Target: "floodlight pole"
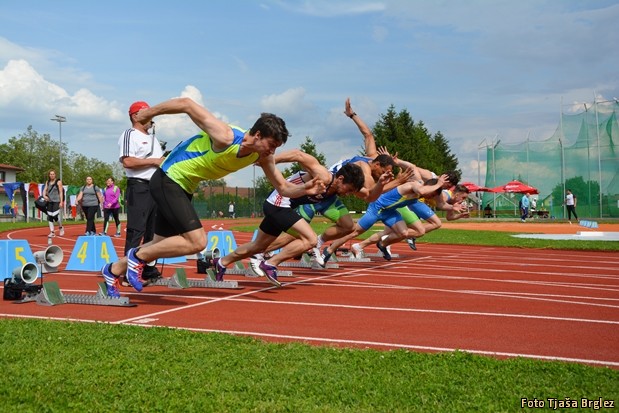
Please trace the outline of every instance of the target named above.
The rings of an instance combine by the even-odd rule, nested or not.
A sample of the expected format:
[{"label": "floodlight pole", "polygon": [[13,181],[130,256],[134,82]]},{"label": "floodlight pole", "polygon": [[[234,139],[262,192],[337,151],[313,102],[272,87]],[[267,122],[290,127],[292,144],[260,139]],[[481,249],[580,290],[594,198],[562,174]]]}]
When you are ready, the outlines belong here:
[{"label": "floodlight pole", "polygon": [[61,127],[62,123],[67,121],[65,116],[55,115],[55,117],[49,120],[51,120],[57,122],[58,122],[59,128],[59,141],[60,145],[59,158],[60,162],[59,169],[59,178],[61,182],[63,180],[62,161],[62,129]]}]

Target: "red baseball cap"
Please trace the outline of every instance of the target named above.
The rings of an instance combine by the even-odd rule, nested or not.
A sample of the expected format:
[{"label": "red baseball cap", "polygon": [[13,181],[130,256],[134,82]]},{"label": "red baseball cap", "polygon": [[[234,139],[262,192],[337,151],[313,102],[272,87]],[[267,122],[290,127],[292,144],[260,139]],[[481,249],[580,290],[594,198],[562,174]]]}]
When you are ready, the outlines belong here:
[{"label": "red baseball cap", "polygon": [[129,109],[129,115],[136,113],[141,110],[144,109],[150,108],[150,107],[146,102],[142,101],[137,101],[132,104]]}]

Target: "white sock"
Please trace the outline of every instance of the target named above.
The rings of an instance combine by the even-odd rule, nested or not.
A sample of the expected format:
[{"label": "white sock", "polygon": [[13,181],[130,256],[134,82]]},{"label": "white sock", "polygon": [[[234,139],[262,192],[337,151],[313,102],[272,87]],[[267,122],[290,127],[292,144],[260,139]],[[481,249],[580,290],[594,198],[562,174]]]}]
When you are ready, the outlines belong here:
[{"label": "white sock", "polygon": [[54,232],[54,224],[50,221],[48,221],[49,229],[50,227],[50,232]]},{"label": "white sock", "polygon": [[325,241],[323,240],[322,233],[319,237],[318,235],[316,247],[320,249],[323,245]]}]

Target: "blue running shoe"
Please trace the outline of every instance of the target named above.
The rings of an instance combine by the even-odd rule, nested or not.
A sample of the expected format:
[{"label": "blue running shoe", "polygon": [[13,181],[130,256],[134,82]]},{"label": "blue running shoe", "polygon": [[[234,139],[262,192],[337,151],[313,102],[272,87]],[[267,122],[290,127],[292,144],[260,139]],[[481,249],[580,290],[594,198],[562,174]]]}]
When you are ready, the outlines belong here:
[{"label": "blue running shoe", "polygon": [[127,253],[127,269],[125,277],[130,284],[136,291],[141,292],[143,288],[142,279],[142,273],[146,262],[136,257],[136,248],[131,248]]},{"label": "blue running shoe", "polygon": [[331,257],[332,255],[333,254],[328,252],[328,247],[325,247],[323,250],[322,255],[323,261],[322,265],[320,262],[318,263],[322,266],[320,267],[326,268],[327,263]]},{"label": "blue running shoe", "polygon": [[380,239],[376,244],[377,248],[380,250],[383,255],[384,258],[389,261],[392,259],[391,255],[386,247],[382,245]]},{"label": "blue running shoe", "polygon": [[281,287],[281,283],[278,281],[277,274],[277,269],[275,266],[267,264],[265,261],[262,261],[259,266],[261,270],[265,273],[265,276],[269,282],[277,287]]},{"label": "blue running shoe", "polygon": [[220,258],[214,258],[213,260],[213,264],[215,272],[215,277],[216,281],[223,281],[225,272],[226,272],[226,268],[224,267],[220,264]]},{"label": "blue running shoe", "polygon": [[101,272],[105,281],[107,289],[107,296],[111,298],[120,298],[119,287],[119,283],[118,278],[114,276],[111,272],[111,263],[103,266]]},{"label": "blue running shoe", "polygon": [[407,238],[406,241],[411,249],[413,250],[417,250],[416,243],[415,244],[416,239],[414,238]]}]

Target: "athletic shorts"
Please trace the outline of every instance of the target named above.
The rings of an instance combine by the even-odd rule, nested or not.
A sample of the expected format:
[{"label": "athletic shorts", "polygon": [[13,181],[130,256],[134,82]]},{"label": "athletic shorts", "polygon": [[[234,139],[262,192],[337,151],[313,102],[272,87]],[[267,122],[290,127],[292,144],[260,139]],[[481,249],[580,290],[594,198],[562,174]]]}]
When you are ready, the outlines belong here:
[{"label": "athletic shorts", "polygon": [[359,220],[357,224],[366,231],[368,230],[379,220],[385,224],[386,226],[391,227],[398,221],[402,221],[402,217],[396,209],[392,209],[380,210],[376,207],[374,203],[370,203],[367,208],[366,212]]},{"label": "athletic shorts", "polygon": [[432,216],[436,214],[435,213],[429,206],[422,202],[416,202],[411,205],[408,206],[409,209],[416,214],[419,218],[419,219],[426,220]]},{"label": "athletic shorts", "polygon": [[420,218],[407,206],[397,209],[398,213],[399,212],[407,226],[415,222],[420,221]]},{"label": "athletic shorts", "polygon": [[339,198],[340,197],[335,197],[332,199],[327,199],[321,202],[313,204],[306,204],[298,206],[296,209],[300,216],[309,223],[314,217],[316,213],[320,213],[331,221],[336,223],[342,216],[349,215],[349,211]]},{"label": "athletic shorts", "polygon": [[203,227],[191,201],[193,195],[186,192],[174,181],[159,168],[150,179],[150,192],[157,206],[157,211],[155,225],[155,234],[160,236],[167,237],[183,234]]},{"label": "athletic shorts", "polygon": [[60,213],[60,203],[58,202],[54,202],[50,201],[47,205],[47,218],[49,222],[58,222],[58,217]]},{"label": "athletic shorts", "polygon": [[263,207],[264,217],[259,228],[265,233],[275,237],[279,236],[282,232],[286,232],[297,222],[303,218],[299,215],[295,209],[279,207],[265,201]]}]

